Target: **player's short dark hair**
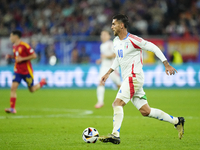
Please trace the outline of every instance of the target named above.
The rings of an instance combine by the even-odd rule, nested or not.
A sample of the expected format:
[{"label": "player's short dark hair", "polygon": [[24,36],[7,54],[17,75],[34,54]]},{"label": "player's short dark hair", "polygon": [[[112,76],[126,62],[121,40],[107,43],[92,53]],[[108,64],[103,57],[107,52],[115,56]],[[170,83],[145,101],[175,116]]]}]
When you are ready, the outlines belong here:
[{"label": "player's short dark hair", "polygon": [[21,31],[17,30],[13,30],[11,33],[14,35],[17,35],[20,39],[22,35]]},{"label": "player's short dark hair", "polygon": [[114,16],[113,15],[113,19],[115,19],[122,22],[123,23],[125,28],[127,28],[129,24],[128,17],[126,15],[122,14],[118,14]]}]

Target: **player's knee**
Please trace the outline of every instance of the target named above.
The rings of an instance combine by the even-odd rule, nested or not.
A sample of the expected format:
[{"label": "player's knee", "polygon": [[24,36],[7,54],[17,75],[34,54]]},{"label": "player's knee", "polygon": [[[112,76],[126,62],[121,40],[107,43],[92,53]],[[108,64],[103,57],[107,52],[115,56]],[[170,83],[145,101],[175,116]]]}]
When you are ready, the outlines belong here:
[{"label": "player's knee", "polygon": [[143,117],[144,116],[149,116],[150,112],[149,110],[140,110],[140,111]]},{"label": "player's knee", "polygon": [[123,100],[117,99],[119,100],[115,100],[112,104],[112,107],[118,106],[122,106],[122,107],[126,105],[126,104]]},{"label": "player's knee", "polygon": [[14,92],[18,89],[14,86],[11,87],[11,92]]},{"label": "player's knee", "polygon": [[29,91],[32,93],[35,91],[31,88],[29,88]]}]

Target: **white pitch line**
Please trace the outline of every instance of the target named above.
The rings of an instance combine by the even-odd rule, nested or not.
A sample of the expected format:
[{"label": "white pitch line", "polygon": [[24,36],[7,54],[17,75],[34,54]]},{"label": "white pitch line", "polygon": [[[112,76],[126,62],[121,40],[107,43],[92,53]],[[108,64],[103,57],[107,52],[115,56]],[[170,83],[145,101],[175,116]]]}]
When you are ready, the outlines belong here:
[{"label": "white pitch line", "polygon": [[78,118],[76,117],[82,118],[83,116],[93,114],[93,111],[91,110],[72,109],[63,109],[53,108],[49,109],[51,108],[35,109],[31,109],[25,108],[27,109],[17,109],[22,111],[26,110],[24,111],[38,111],[36,112],[40,111],[53,112],[65,112],[61,114],[42,115],[19,115],[13,114],[15,115],[11,114],[6,116],[0,116],[0,119],[7,119],[11,118],[15,119],[30,118],[60,118],[58,117]]},{"label": "white pitch line", "polygon": [[[11,116],[0,116],[0,119],[22,119],[37,118],[63,118],[61,117],[68,118],[106,118],[104,119],[108,118],[110,119],[114,117],[112,116],[99,116],[101,115],[91,116],[90,114],[90,116],[86,114],[87,115],[82,115],[66,114],[52,114],[50,115],[33,115],[25,116],[27,115]],[[146,117],[138,116],[125,116],[125,120],[126,118],[137,119],[146,119]],[[188,119],[199,119],[199,117],[187,116],[189,117],[185,117],[186,121]]]},{"label": "white pitch line", "polygon": [[[33,118],[59,118],[63,117],[68,118],[113,118],[113,116],[104,116],[98,115],[92,116],[93,112],[92,110],[73,109],[69,109],[61,108],[63,109],[57,108],[44,108],[40,109],[28,108],[22,108],[24,109],[19,109],[17,110],[24,111],[36,111],[54,112],[60,112],[63,114],[59,114],[41,115],[20,115],[12,114],[4,116],[0,116],[0,119],[21,119],[26,118],[24,119]],[[146,119],[146,117],[138,116],[126,116],[125,114],[125,118],[138,119]],[[188,116],[184,118],[187,119],[199,119],[199,117],[195,116]]]}]

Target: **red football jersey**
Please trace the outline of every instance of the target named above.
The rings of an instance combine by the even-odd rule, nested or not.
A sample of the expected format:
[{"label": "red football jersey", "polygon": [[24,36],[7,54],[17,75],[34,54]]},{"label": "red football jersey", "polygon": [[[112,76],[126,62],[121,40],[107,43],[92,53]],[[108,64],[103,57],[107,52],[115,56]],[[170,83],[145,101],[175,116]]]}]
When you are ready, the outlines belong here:
[{"label": "red football jersey", "polygon": [[[25,57],[26,57],[34,53],[34,51],[30,46],[30,45],[22,41],[21,41],[19,45],[13,46],[13,51],[15,60],[18,56]],[[26,74],[30,74],[33,78],[33,71],[32,66],[30,60],[26,60],[28,61],[23,61],[19,63],[15,62],[14,72],[17,73],[25,75]]]}]

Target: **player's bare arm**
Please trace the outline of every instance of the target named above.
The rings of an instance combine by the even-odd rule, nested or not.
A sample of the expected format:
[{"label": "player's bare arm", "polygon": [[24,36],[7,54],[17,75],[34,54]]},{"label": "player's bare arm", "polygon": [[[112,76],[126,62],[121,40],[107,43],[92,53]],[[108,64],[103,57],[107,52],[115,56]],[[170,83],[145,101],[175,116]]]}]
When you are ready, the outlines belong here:
[{"label": "player's bare arm", "polygon": [[175,75],[173,74],[178,73],[177,70],[170,65],[166,59],[164,62],[163,60],[163,63],[165,67],[165,71],[167,75]]},{"label": "player's bare arm", "polygon": [[101,58],[97,60],[96,59],[96,64],[101,64],[102,61]]},{"label": "player's bare arm", "polygon": [[111,67],[108,72],[102,77],[100,83],[101,81],[101,84],[105,85],[105,83],[110,74],[114,71]]},{"label": "player's bare arm", "polygon": [[145,50],[153,52],[163,63],[165,67],[165,71],[167,75],[175,75],[173,74],[177,73],[176,69],[171,66],[166,59],[166,58],[160,49],[154,44],[150,42],[146,41],[145,46],[142,48]]},{"label": "player's bare arm", "polygon": [[111,59],[115,58],[116,55],[115,54],[109,55],[103,55],[102,53],[101,58]]},{"label": "player's bare arm", "polygon": [[15,59],[17,63],[24,61],[25,61],[37,58],[37,55],[34,53],[26,57],[23,57],[19,56]]},{"label": "player's bare arm", "polygon": [[5,59],[11,59],[9,58],[14,59],[14,55],[7,54],[5,57]]}]

